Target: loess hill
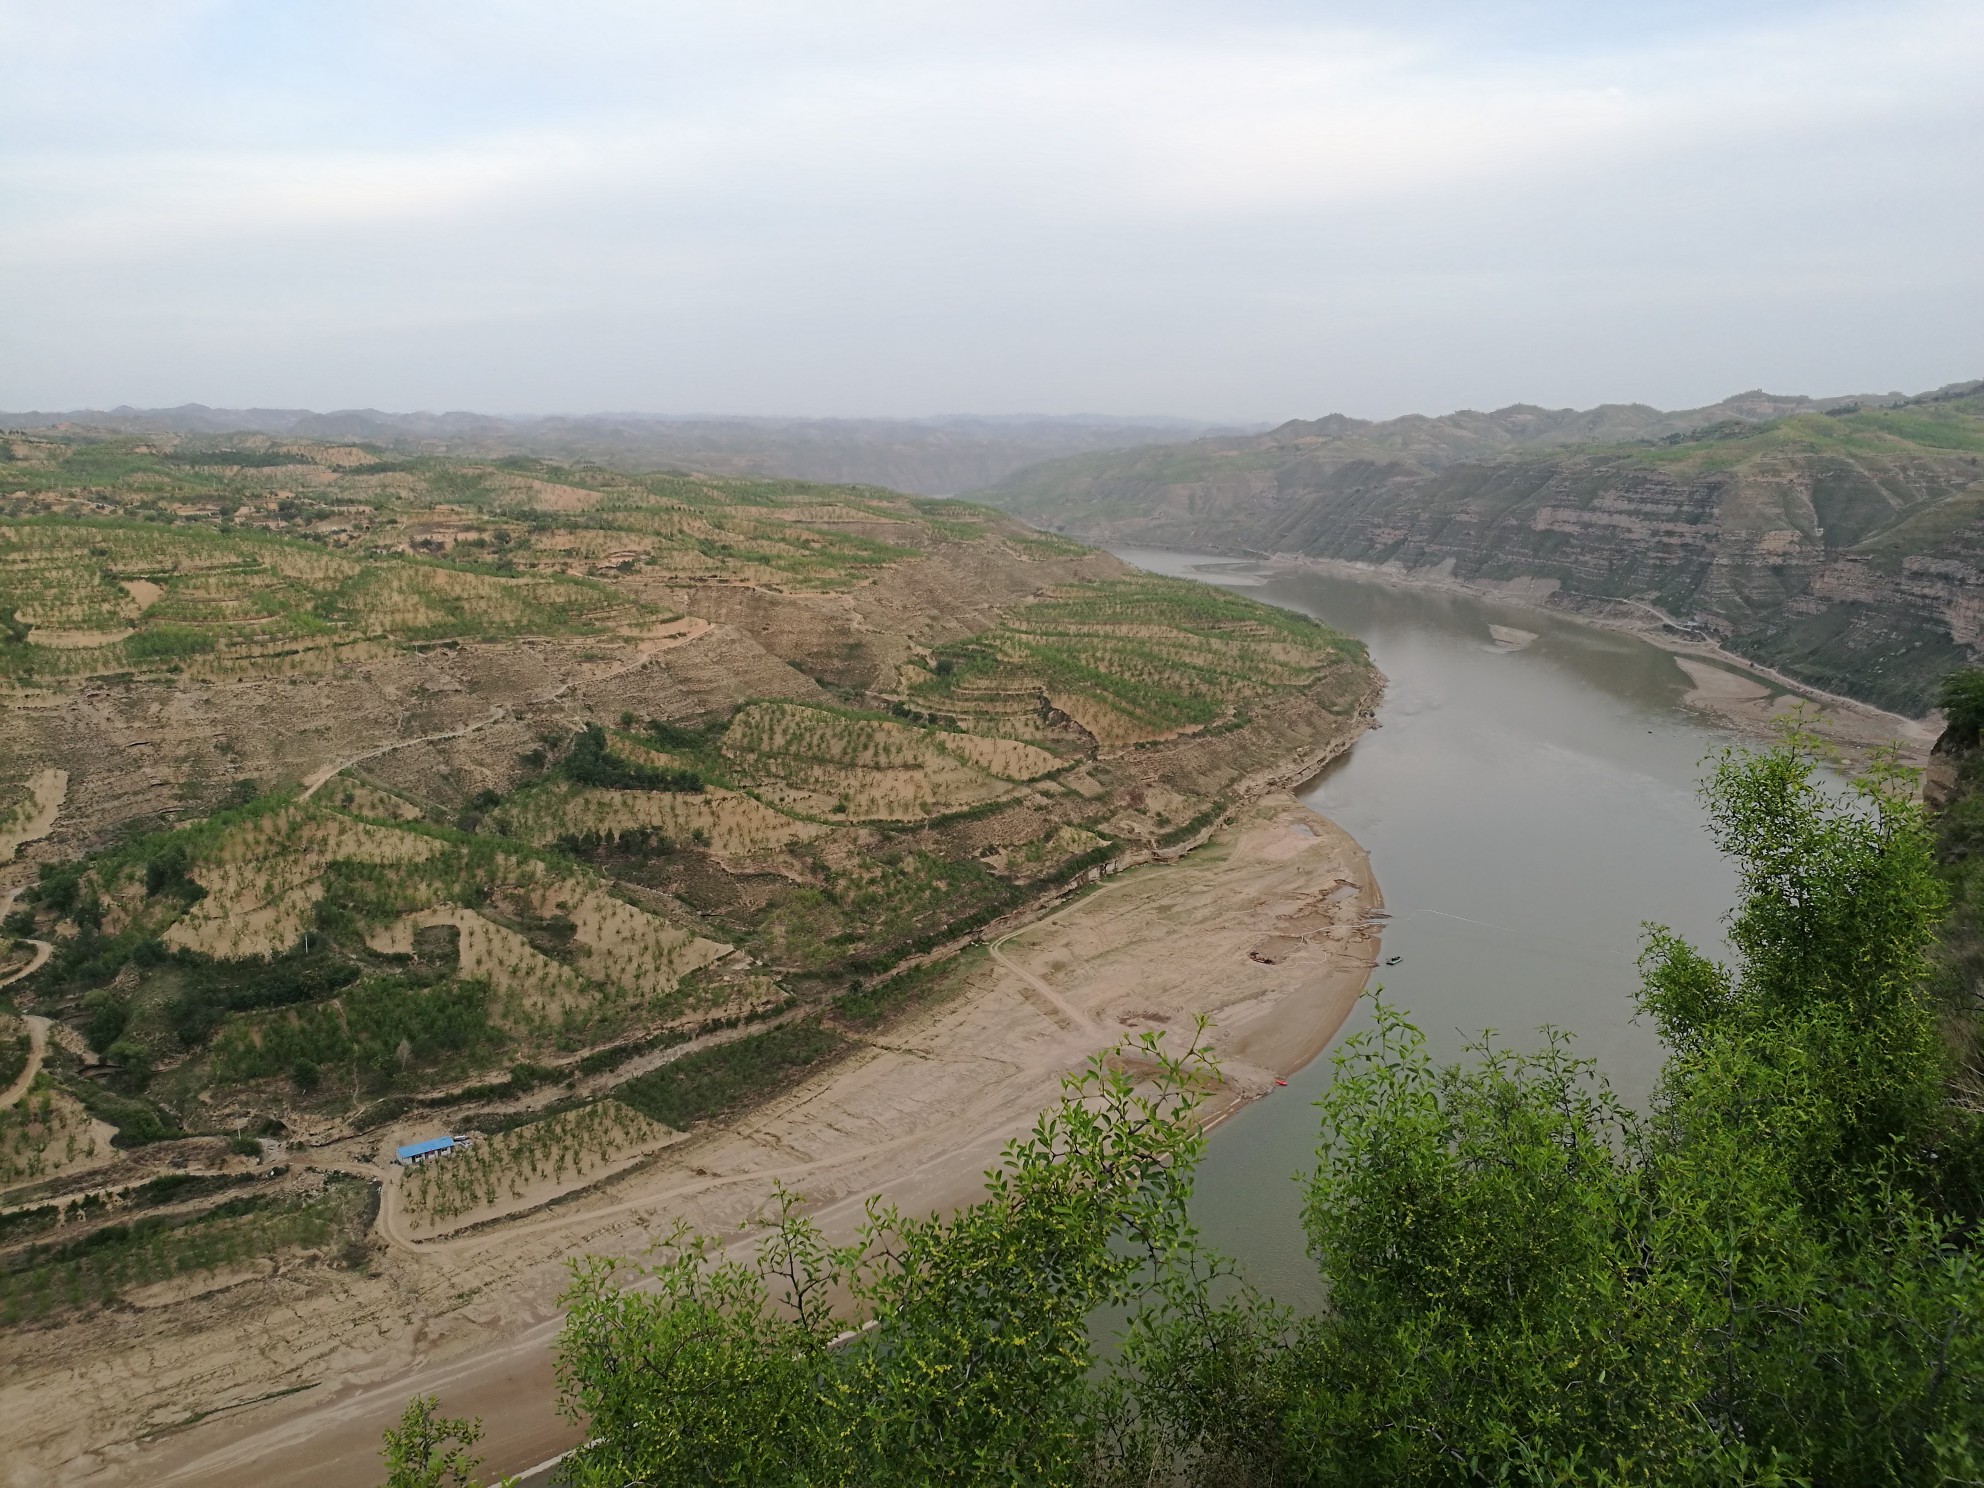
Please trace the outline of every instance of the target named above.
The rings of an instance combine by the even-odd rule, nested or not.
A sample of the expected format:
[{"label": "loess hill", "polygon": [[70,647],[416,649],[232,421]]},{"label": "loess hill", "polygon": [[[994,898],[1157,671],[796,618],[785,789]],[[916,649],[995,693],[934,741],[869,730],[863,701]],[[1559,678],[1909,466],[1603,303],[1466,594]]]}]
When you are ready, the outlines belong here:
[{"label": "loess hill", "polygon": [[389,455],[376,449],[247,438],[115,438],[0,435],[0,889],[9,889],[0,1076],[26,1091],[0,1111],[0,1318],[49,1324],[273,1255],[361,1267],[380,1202],[370,1179],[309,1166],[310,1149],[448,1130],[483,1134],[470,1156],[409,1175],[396,1208],[423,1235],[500,1219],[594,1183],[834,1056],[942,984],[933,967],[976,933],[1120,864],[1190,845],[1251,793],[1316,768],[1362,728],[1380,683],[1358,645],[1308,620],[1206,587],[1154,577],[984,508],[858,487]]},{"label": "loess hill", "polygon": [[1984,654],[1984,384],[1966,384],[1923,396],[1817,400],[1748,394],[1683,414],[1624,404],[1577,412],[1526,407],[1375,423],[1341,417],[1292,422],[1267,434],[1067,458],[1017,473],[976,495],[1043,528],[1095,540],[1344,561],[1497,587],[1572,610],[1646,620],[1649,605],[1676,624],[1807,682],[1910,714],[1925,712],[1942,675]]}]

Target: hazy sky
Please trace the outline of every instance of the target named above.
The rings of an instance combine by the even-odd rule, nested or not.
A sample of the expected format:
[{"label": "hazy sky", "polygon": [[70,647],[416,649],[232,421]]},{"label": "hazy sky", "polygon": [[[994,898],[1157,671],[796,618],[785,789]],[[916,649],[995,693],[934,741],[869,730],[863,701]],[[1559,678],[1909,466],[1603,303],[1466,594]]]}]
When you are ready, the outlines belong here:
[{"label": "hazy sky", "polygon": [[0,0],[0,408],[175,404],[853,414],[1108,411],[1254,418],[1628,400],[1687,407],[1751,386],[1817,393],[1920,388],[1984,374],[1984,6],[1973,0],[1818,2],[1179,3],[562,0]]}]

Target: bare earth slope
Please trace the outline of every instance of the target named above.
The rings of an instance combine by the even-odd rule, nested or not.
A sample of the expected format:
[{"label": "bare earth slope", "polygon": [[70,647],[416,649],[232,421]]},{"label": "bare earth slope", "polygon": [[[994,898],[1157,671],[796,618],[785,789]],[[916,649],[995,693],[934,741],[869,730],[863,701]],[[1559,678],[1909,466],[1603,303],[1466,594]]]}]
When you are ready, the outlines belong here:
[{"label": "bare earth slope", "polygon": [[1073,458],[1018,472],[979,496],[1044,528],[1094,540],[1355,562],[1399,572],[1501,587],[1575,611],[1649,615],[1821,687],[1911,714],[1926,710],[1936,680],[1957,663],[1984,653],[1984,527],[1984,392],[1972,383],[1918,398],[1812,400],[1749,394],[1677,415],[1629,405],[1581,412],[1521,408],[1375,423],[1340,418],[1294,422],[1265,435]]},{"label": "bare earth slope", "polygon": [[[6,813],[7,1007],[8,1106],[0,1110],[0,1482],[372,1482],[379,1428],[421,1389],[491,1417],[508,1467],[569,1438],[542,1383],[565,1259],[590,1249],[632,1254],[677,1217],[726,1227],[750,1216],[778,1178],[845,1220],[870,1190],[932,1205],[964,1197],[999,1144],[1052,1098],[1060,1075],[1127,1030],[1217,1016],[1231,1100],[1253,1097],[1323,1046],[1375,955],[1375,890],[1356,845],[1281,794],[1357,738],[1383,685],[1359,645],[1312,621],[1201,585],[1154,577],[985,509],[860,488],[387,456],[354,445],[12,436],[0,475],[0,812]],[[455,1150],[416,1166],[392,1161],[399,1146],[447,1134]]]}]

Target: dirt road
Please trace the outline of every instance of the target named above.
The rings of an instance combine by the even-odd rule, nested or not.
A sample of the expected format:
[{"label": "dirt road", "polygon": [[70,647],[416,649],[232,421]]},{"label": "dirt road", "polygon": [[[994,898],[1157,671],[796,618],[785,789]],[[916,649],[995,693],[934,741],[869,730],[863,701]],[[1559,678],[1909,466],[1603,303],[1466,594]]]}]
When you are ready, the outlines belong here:
[{"label": "dirt road", "polygon": [[[1275,1090],[1273,1080],[1320,1053],[1350,1011],[1377,956],[1378,892],[1361,849],[1333,825],[1283,795],[1258,804],[1184,862],[1142,866],[998,942],[958,995],[890,1028],[826,1071],[735,1123],[665,1149],[653,1165],[527,1222],[377,1255],[370,1276],[305,1266],[282,1278],[279,1304],[248,1288],[156,1310],[106,1314],[92,1324],[84,1353],[70,1335],[19,1335],[1,1342],[0,1413],[8,1443],[0,1478],[10,1488],[198,1484],[205,1488],[369,1488],[378,1481],[378,1436],[414,1393],[438,1393],[447,1413],[483,1416],[489,1469],[519,1471],[574,1443],[578,1428],[557,1416],[553,1364],[567,1259],[587,1253],[636,1257],[677,1220],[747,1243],[777,1181],[803,1192],[829,1236],[851,1235],[871,1194],[918,1213],[972,1201],[1004,1145],[1057,1098],[1062,1077],[1092,1053],[1142,1029],[1186,1036],[1199,1013],[1212,1017],[1226,1085],[1211,1115]],[[388,1232],[404,1236],[390,1195],[383,1212]]]},{"label": "dirt road", "polygon": [[[30,937],[23,937],[29,945],[34,946],[34,953],[28,964],[0,977],[0,987],[6,986],[30,976],[48,961],[54,950],[52,943]],[[5,891],[4,897],[0,897],[0,919],[12,912],[15,901],[25,886],[18,885]]]},{"label": "dirt road", "polygon": [[[514,715],[514,707],[499,704],[487,717],[449,730],[389,742],[322,766],[306,775],[299,799],[309,799],[319,788],[345,770],[372,759],[419,745],[460,739],[490,727]],[[714,629],[710,622],[693,617],[685,617],[681,630],[640,642],[635,658],[605,670],[576,676],[523,705],[538,706],[559,700],[576,685],[592,685],[617,678],[645,666],[661,653],[690,643]]]},{"label": "dirt road", "polygon": [[27,1093],[40,1069],[45,1053],[48,1034],[48,1019],[27,1014],[23,1020],[29,1031],[31,1046],[29,1058],[22,1071],[4,1092],[0,1092],[0,1108],[12,1106]]},{"label": "dirt road", "polygon": [[[25,1095],[39,1071],[46,1051],[49,1025],[47,1018],[27,1015],[23,1019],[29,1032],[31,1043],[29,1059],[22,1072],[0,1096],[0,1108],[11,1106]],[[1,988],[30,976],[47,962],[55,949],[51,943],[39,939],[25,938],[34,949],[33,955],[26,965],[0,977]],[[0,919],[10,913],[21,888],[17,886],[0,897]]]}]

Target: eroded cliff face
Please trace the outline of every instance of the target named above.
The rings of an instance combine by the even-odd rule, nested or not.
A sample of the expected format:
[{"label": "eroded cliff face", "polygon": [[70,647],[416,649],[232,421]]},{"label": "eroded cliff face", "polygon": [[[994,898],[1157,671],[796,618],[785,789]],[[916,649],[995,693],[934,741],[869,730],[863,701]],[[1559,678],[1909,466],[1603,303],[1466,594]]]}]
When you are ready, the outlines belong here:
[{"label": "eroded cliff face", "polygon": [[[1702,433],[1598,449],[1518,447],[1504,430],[1404,428],[1316,421],[1248,441],[1202,441],[1165,457],[1155,450],[1041,467],[983,495],[1049,529],[1108,542],[1349,561],[1414,575],[1509,587],[1566,609],[1632,612],[1694,630],[1815,684],[1908,713],[1924,712],[1944,671],[1984,652],[1984,398],[1976,389],[1875,409],[1848,405],[1781,416],[1769,401],[1725,405],[1737,415]],[[1582,426],[1561,417],[1545,432],[1560,445],[1588,428],[1609,432],[1622,421],[1594,412]],[[1439,458],[1499,441],[1506,452],[1491,458]],[[1402,457],[1372,458],[1382,444]]]}]

